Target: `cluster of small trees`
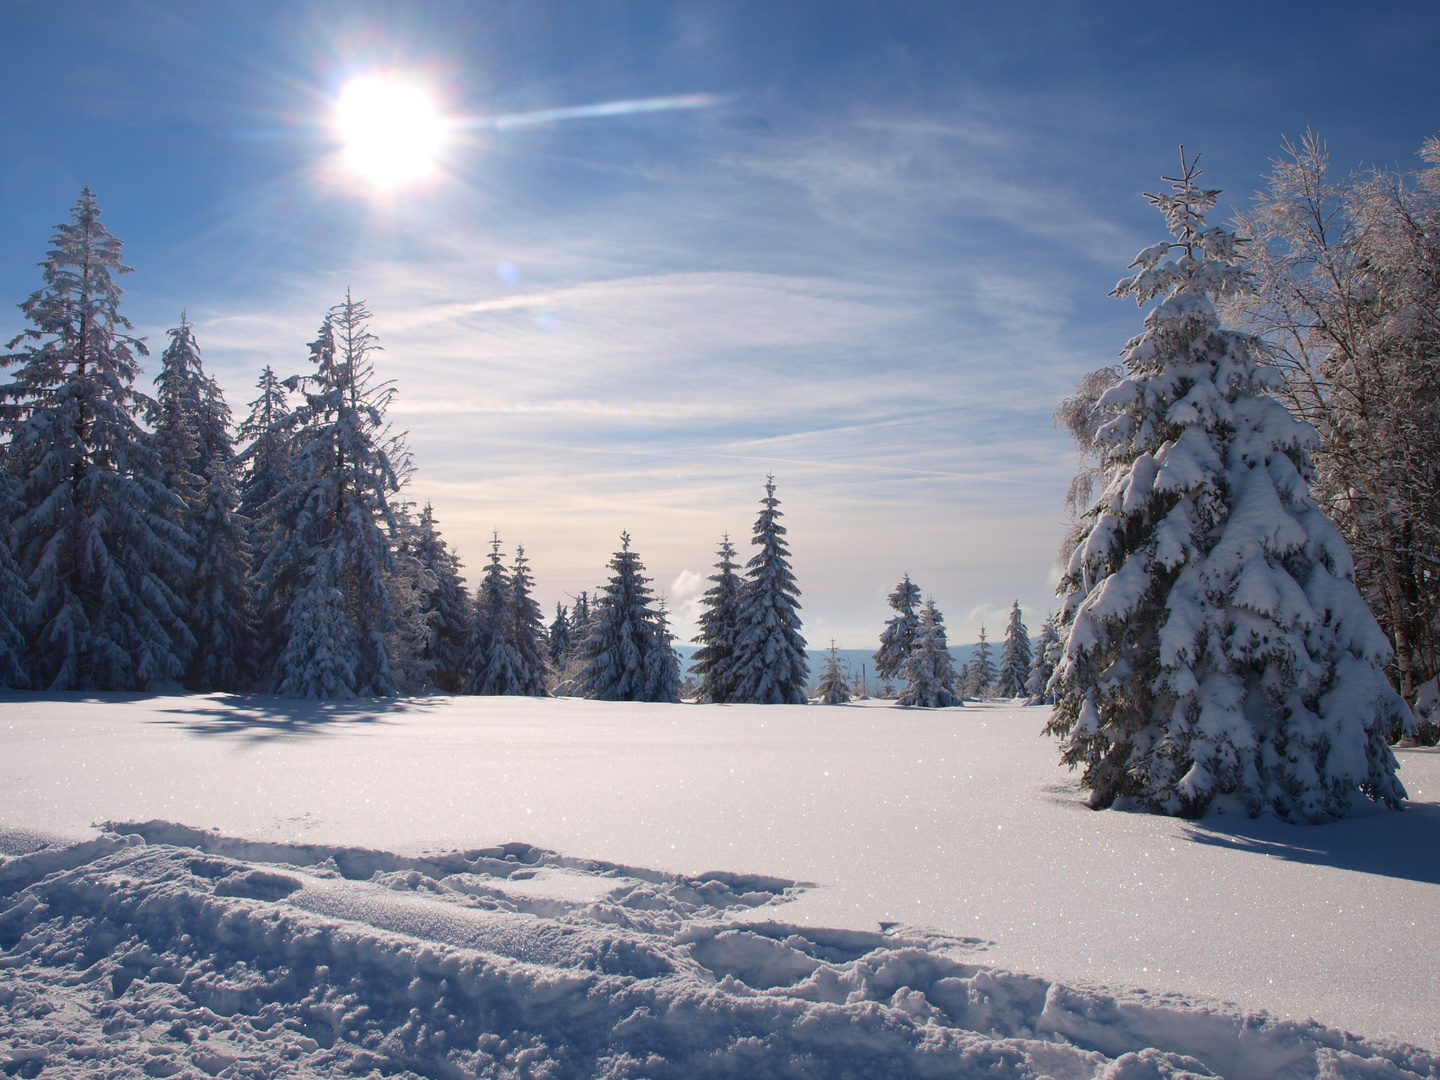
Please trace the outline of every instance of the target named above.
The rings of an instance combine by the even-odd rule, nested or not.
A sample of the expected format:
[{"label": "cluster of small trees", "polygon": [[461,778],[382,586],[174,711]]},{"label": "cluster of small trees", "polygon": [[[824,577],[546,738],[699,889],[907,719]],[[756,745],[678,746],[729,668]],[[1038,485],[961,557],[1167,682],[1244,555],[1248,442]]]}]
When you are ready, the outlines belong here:
[{"label": "cluster of small trees", "polygon": [[[1357,569],[1343,534],[1309,492],[1314,479],[1322,495],[1333,489],[1343,525],[1349,512],[1389,529],[1411,519],[1398,477],[1343,472],[1345,439],[1369,439],[1358,399],[1382,384],[1359,381],[1355,373],[1365,365],[1397,374],[1436,361],[1435,340],[1356,235],[1323,288],[1285,244],[1312,226],[1328,238],[1333,219],[1298,221],[1317,207],[1283,188],[1261,210],[1278,230],[1245,247],[1234,232],[1205,223],[1220,192],[1199,187],[1196,162],[1184,160],[1170,191],[1148,196],[1165,215],[1171,236],[1141,252],[1113,294],[1143,303],[1160,298],[1124,351],[1122,369],[1083,387],[1059,415],[1091,455],[1075,490],[1100,485],[1067,542],[1060,590],[1062,643],[1048,690],[1056,705],[1047,730],[1062,738],[1062,758],[1082,772],[1094,806],[1128,805],[1195,817],[1217,808],[1320,822],[1349,812],[1366,797],[1398,808],[1405,795],[1386,737],[1414,723],[1383,669],[1395,653],[1357,588]],[[1267,315],[1281,329],[1278,311],[1298,318],[1292,361],[1278,362],[1268,341],[1222,325],[1217,300]],[[1341,341],[1341,328],[1284,299],[1295,274],[1320,290],[1333,288],[1334,313],[1374,327]],[[1385,431],[1372,446],[1392,463],[1409,451],[1403,430]],[[1320,430],[1296,418],[1281,399],[1331,409]],[[1317,176],[1314,156],[1288,176],[1301,186]],[[1365,398],[1398,414],[1410,405]],[[1394,532],[1381,545],[1409,543]]]}]

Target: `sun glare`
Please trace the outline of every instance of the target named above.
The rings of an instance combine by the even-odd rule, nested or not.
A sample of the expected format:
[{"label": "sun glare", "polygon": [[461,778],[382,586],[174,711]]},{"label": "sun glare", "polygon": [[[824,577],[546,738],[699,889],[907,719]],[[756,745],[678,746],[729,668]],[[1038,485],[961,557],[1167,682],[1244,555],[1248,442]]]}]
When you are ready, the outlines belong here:
[{"label": "sun glare", "polygon": [[446,140],[447,127],[429,94],[421,86],[383,76],[368,75],[351,79],[342,89],[336,103],[336,126],[344,145],[343,162],[354,175],[375,186],[387,188],[433,175]]}]

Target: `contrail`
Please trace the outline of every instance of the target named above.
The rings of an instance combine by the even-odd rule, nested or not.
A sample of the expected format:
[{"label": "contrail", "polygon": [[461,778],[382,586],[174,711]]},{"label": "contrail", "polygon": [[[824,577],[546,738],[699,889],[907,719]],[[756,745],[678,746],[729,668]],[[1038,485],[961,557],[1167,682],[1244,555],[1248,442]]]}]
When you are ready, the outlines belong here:
[{"label": "contrail", "polygon": [[504,130],[543,125],[565,120],[706,107],[722,104],[729,99],[725,96],[701,93],[619,101],[588,105],[509,114],[493,117],[459,121],[454,126],[460,128],[485,128]]}]

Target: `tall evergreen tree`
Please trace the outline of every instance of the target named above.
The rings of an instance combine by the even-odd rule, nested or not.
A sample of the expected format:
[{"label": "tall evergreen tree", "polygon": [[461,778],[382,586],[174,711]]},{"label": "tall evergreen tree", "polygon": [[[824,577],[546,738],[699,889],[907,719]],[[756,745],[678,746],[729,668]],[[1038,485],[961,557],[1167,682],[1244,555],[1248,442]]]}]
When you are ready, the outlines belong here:
[{"label": "tall evergreen tree", "polygon": [[411,695],[427,692],[433,684],[431,675],[434,664],[429,648],[432,638],[430,599],[436,588],[436,578],[418,556],[419,526],[410,514],[408,504],[398,502],[391,508],[395,526],[392,536],[393,562],[386,575],[392,619],[392,628],[387,636],[391,669],[398,692]]},{"label": "tall evergreen tree", "polygon": [[1172,192],[1148,196],[1165,214],[1172,237],[1143,250],[1112,295],[1161,299],[1124,352],[1126,377],[1098,401],[1106,421],[1097,434],[1108,486],[1092,506],[1060,585],[1065,652],[1051,685],[1059,695],[1048,731],[1063,737],[1063,761],[1085,769],[1082,782],[1097,807],[1125,798],[1156,811],[1193,817],[1219,805],[1308,823],[1346,814],[1366,797],[1398,808],[1405,795],[1385,736],[1414,719],[1383,673],[1390,646],[1356,588],[1349,548],[1307,492],[1314,433],[1270,394],[1280,383],[1275,369],[1257,360],[1258,339],[1221,326],[1213,301],[1250,287],[1234,234],[1204,222],[1219,193],[1199,188],[1196,164],[1184,160]]},{"label": "tall evergreen tree", "polygon": [[1010,698],[1022,696],[1029,678],[1032,661],[1032,651],[1027,629],[1022,621],[1022,613],[1016,600],[1012,607],[996,681],[997,691],[1000,697]]},{"label": "tall evergreen tree", "polygon": [[673,646],[674,637],[669,628],[668,613],[665,600],[662,596],[657,602],[653,643],[645,658],[645,685],[642,700],[657,702],[679,702],[682,682],[680,656]]},{"label": "tall evergreen tree", "polygon": [[1053,704],[1053,697],[1049,694],[1048,686],[1060,653],[1060,638],[1055,625],[1054,613],[1048,614],[1039,634],[1025,691],[1029,697],[1027,704]]},{"label": "tall evergreen tree", "polygon": [[733,679],[730,701],[765,704],[805,704],[809,672],[798,612],[800,594],[787,558],[789,552],[783,538],[787,530],[780,523],[773,475],[767,477],[766,490],[751,542],[762,549],[746,564],[747,575],[740,594],[737,637],[731,668]]},{"label": "tall evergreen tree", "polygon": [[851,697],[846,675],[833,638],[821,671],[817,692],[821,704],[831,705],[848,703]]},{"label": "tall evergreen tree", "polygon": [[921,600],[920,590],[911,581],[907,573],[888,598],[889,605],[898,613],[888,621],[880,637],[880,646],[873,656],[877,677],[888,680],[898,676],[904,663],[912,648],[919,622],[917,608]]},{"label": "tall evergreen tree", "polygon": [[431,586],[423,601],[423,611],[427,617],[428,638],[422,652],[433,686],[446,693],[460,693],[464,679],[466,654],[471,617],[471,602],[460,576],[460,562],[440,535],[431,504],[427,502],[414,526],[413,555],[430,576]]},{"label": "tall evergreen tree", "polygon": [[557,601],[555,618],[549,628],[547,638],[547,651],[552,671],[557,674],[563,673],[568,663],[572,648],[568,611],[562,603]]},{"label": "tall evergreen tree", "polygon": [[690,673],[699,677],[698,699],[703,702],[727,702],[730,698],[733,681],[731,667],[737,637],[742,580],[735,572],[739,566],[734,560],[736,552],[726,533],[723,537],[716,566],[717,573],[707,579],[715,584],[703,594],[701,603],[704,608],[698,620],[699,633],[692,641],[701,646],[692,657]]},{"label": "tall evergreen tree", "polygon": [[273,546],[260,568],[261,598],[282,641],[270,680],[280,694],[298,697],[385,696],[399,690],[391,665],[389,634],[395,629],[388,582],[395,563],[389,537],[397,526],[390,501],[408,479],[411,464],[402,434],[391,432],[384,415],[395,393],[392,382],[376,380],[372,355],[380,348],[366,326],[371,313],[347,292],[346,300],[329,310],[311,350],[315,373],[295,382],[305,399],[289,423],[291,464],[286,485],[262,509],[273,528]]},{"label": "tall evergreen tree", "polygon": [[498,533],[493,533],[488,564],[476,589],[469,639],[463,693],[481,695],[519,695],[523,679],[519,659],[512,648],[513,594],[512,580],[502,561]]},{"label": "tall evergreen tree", "polygon": [[268,684],[268,676],[285,635],[282,623],[285,606],[260,602],[259,596],[264,590],[257,580],[279,537],[279,528],[272,502],[289,484],[294,446],[294,428],[299,415],[290,408],[290,391],[267,364],[256,383],[261,395],[250,403],[250,413],[239,429],[239,438],[249,442],[236,458],[240,466],[238,511],[246,521],[257,595],[255,606],[257,644],[255,659],[262,685]]},{"label": "tall evergreen tree", "polygon": [[188,610],[187,622],[196,642],[183,682],[194,691],[235,690],[249,687],[255,679],[255,632],[251,588],[251,557],[247,522],[238,512],[238,467],[229,430],[231,414],[219,385],[205,373],[193,331],[182,313],[181,325],[168,331],[170,342],[161,357],[154,414],[154,440],[166,484],[180,500],[176,518],[191,540],[195,567],[182,586]]},{"label": "tall evergreen tree", "polygon": [[974,658],[970,665],[969,681],[966,685],[966,696],[975,697],[984,697],[993,692],[998,672],[994,663],[991,659],[992,646],[988,643],[986,628],[982,622]]},{"label": "tall evergreen tree", "polygon": [[0,448],[0,688],[26,689],[30,686],[29,666],[26,654],[25,628],[29,622],[30,603],[24,579],[13,557],[15,535],[11,523],[18,517],[22,507],[15,495],[20,483],[5,467],[4,450]]},{"label": "tall evergreen tree", "polygon": [[72,211],[72,223],[57,226],[44,267],[44,285],[20,306],[31,327],[8,344],[23,347],[0,362],[17,368],[13,381],[0,387],[0,436],[6,469],[18,482],[14,556],[30,592],[30,683],[46,689],[144,689],[176,683],[195,643],[183,620],[184,599],[171,587],[190,573],[189,539],[175,519],[181,501],[165,487],[152,442],[138,422],[153,403],[133,385],[145,347],[119,309],[120,290],[111,277],[130,271],[121,262],[122,244],[99,223],[100,207],[87,187]]},{"label": "tall evergreen tree", "polygon": [[541,610],[531,594],[532,582],[523,546],[518,545],[511,580],[509,644],[515,658],[518,677],[516,688],[510,692],[526,696],[548,696],[549,668],[545,645],[546,634]]},{"label": "tall evergreen tree", "polygon": [[906,686],[897,702],[901,705],[929,708],[958,706],[964,704],[956,689],[956,676],[941,613],[935,607],[933,600],[927,599],[921,611],[913,645],[902,666],[900,674],[906,679]]},{"label": "tall evergreen tree", "polygon": [[652,596],[638,554],[630,550],[629,533],[622,533],[622,549],[614,554],[609,564],[614,573],[592,605],[589,633],[579,651],[584,665],[576,680],[576,691],[588,698],[616,701],[644,701],[655,664],[648,659],[652,651],[669,645],[661,642],[657,614],[650,606]]}]

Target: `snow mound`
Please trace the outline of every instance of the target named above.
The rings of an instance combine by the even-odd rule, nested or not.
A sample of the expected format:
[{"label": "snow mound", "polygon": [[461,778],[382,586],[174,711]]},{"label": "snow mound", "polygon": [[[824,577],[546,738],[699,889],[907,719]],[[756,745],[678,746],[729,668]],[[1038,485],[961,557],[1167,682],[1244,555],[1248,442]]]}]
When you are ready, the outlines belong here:
[{"label": "snow mound", "polygon": [[798,927],[767,917],[810,886],[780,879],[719,873],[688,877],[565,857],[526,844],[408,857],[371,849],[251,842],[162,821],[109,825],[96,840],[0,859],[0,1066],[7,1076],[236,1077],[395,1075],[433,1077],[1024,1077],[1069,1080],[1440,1077],[1440,1058],[1411,1046],[1368,1041],[1316,1024],[1234,1013],[1174,995],[1120,997],[976,964],[983,942],[896,930],[883,933]]}]

